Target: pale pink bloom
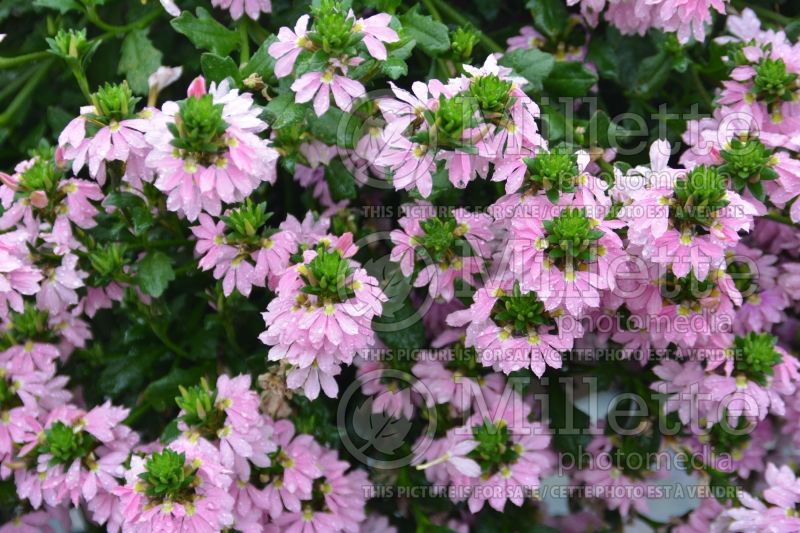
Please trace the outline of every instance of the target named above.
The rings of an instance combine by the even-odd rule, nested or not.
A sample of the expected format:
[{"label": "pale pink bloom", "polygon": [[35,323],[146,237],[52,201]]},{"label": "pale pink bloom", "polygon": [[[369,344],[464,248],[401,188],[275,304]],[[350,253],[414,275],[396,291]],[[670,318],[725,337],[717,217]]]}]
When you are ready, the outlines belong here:
[{"label": "pale pink bloom", "polygon": [[[179,105],[174,102],[165,102],[160,114],[153,119],[147,138],[153,149],[147,157],[145,164],[159,175],[153,184],[160,190],[168,194],[167,209],[183,213],[191,221],[196,220],[202,210],[215,216],[220,214],[222,202],[231,203],[240,202],[250,195],[261,182],[274,182],[276,178],[276,162],[278,154],[271,146],[269,141],[257,136],[268,127],[259,117],[260,110],[253,106],[252,95],[231,89],[227,80],[219,84],[212,83],[208,91],[212,96],[215,104],[222,104],[222,117],[228,126],[223,136],[228,150],[216,155],[215,163],[206,167],[190,155],[183,156],[175,150],[171,143],[173,137],[167,123],[174,122],[179,113]],[[205,94],[204,79],[198,78],[190,87],[190,93]]]},{"label": "pale pink bloom", "polygon": [[174,0],[160,0],[160,1],[166,12],[174,17],[181,15],[181,11],[176,4]]},{"label": "pale pink bloom", "polygon": [[310,17],[307,15],[303,15],[297,21],[293,31],[287,27],[281,27],[277,36],[277,42],[271,44],[267,52],[276,60],[275,71],[276,77],[281,78],[287,76],[291,73],[298,56],[303,50],[313,46],[307,35],[307,30]]},{"label": "pale pink bloom", "polygon": [[[296,94],[295,99],[296,103],[304,103],[313,100],[313,107],[317,116],[322,116],[329,109],[331,93],[338,108],[348,112],[354,99],[361,97],[365,94],[365,88],[361,83],[346,76],[346,68],[337,63],[333,63],[323,71],[315,71],[306,73],[292,83],[291,88]],[[343,74],[337,73],[338,68]]]},{"label": "pale pink bloom", "polygon": [[80,109],[81,115],[70,122],[58,137],[59,147],[64,149],[64,158],[72,161],[72,171],[77,174],[84,166],[88,166],[90,175],[103,185],[106,178],[105,162],[116,161],[126,162],[132,158],[144,158],[150,149],[144,133],[149,129],[148,120],[141,118],[132,118],[104,125],[90,138],[86,136],[87,115],[96,114],[97,110],[92,106],[85,106]]},{"label": "pale pink bloom", "polygon": [[387,52],[383,43],[393,43],[399,41],[399,37],[397,33],[388,26],[391,21],[391,15],[384,13],[380,13],[364,19],[363,17],[356,20],[351,31],[364,34],[362,41],[365,45],[369,53],[376,59],[381,61],[387,59]]},{"label": "pale pink bloom", "polygon": [[271,0],[212,0],[212,5],[220,8],[229,10],[232,18],[236,20],[240,19],[242,15],[246,13],[248,17],[257,21],[261,13],[269,13],[272,11]]},{"label": "pale pink bloom", "polygon": [[9,307],[15,311],[23,312],[23,295],[30,296],[40,291],[40,282],[43,277],[42,273],[30,263],[26,253],[17,245],[10,246],[7,239],[0,238],[0,314],[7,317]]},{"label": "pale pink bloom", "polygon": [[520,49],[537,49],[542,47],[546,43],[546,38],[531,26],[523,26],[520,30],[520,35],[507,39],[508,51],[509,52]]},{"label": "pale pink bloom", "polygon": [[157,70],[148,77],[148,84],[151,95],[152,94],[158,95],[162,90],[176,82],[182,75],[184,67],[180,66],[175,67],[159,66]]},{"label": "pale pink bloom", "polygon": [[224,468],[219,465],[217,452],[214,447],[202,439],[193,444],[182,438],[169,445],[173,450],[186,454],[186,465],[200,465],[197,471],[200,482],[194,487],[191,500],[168,502],[153,505],[142,491],[140,475],[146,468],[145,459],[136,455],[132,456],[130,467],[125,473],[125,484],[112,492],[120,498],[123,518],[122,527],[123,532],[142,533],[153,531],[183,531],[212,532],[224,529],[233,525],[233,499],[227,492],[231,479]]},{"label": "pale pink bloom", "polygon": [[63,257],[61,265],[49,270],[36,297],[37,305],[53,314],[57,314],[78,303],[78,296],[76,290],[84,286],[83,280],[89,275],[78,268],[78,257],[72,254],[68,254]]},{"label": "pale pink bloom", "polygon": [[280,475],[273,478],[263,490],[262,508],[266,510],[272,519],[278,518],[286,511],[293,513],[299,512],[301,508],[301,501],[311,499],[314,480],[323,475],[316,458],[313,438],[308,435],[295,435],[295,428],[289,420],[278,420],[273,425],[273,438],[278,447],[276,459],[284,468]]}]

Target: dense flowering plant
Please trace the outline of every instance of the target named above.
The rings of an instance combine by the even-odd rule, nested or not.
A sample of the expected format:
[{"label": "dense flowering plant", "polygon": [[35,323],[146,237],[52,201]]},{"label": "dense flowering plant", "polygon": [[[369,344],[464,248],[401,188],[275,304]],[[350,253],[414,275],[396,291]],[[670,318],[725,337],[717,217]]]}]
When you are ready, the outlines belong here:
[{"label": "dense flowering plant", "polygon": [[0,533],[46,531],[308,533],[523,531],[800,532],[800,9],[794,2],[755,0],[311,0],[0,0],[0,264]]}]

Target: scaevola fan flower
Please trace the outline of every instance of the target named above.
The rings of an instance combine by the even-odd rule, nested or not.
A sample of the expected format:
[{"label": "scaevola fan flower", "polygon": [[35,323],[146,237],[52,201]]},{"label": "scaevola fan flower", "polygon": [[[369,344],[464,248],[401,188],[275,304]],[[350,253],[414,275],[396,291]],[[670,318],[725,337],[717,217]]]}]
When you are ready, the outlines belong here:
[{"label": "scaevola fan flower", "polygon": [[342,364],[351,364],[354,356],[361,350],[372,346],[375,336],[372,326],[372,319],[381,315],[384,302],[388,299],[381,290],[376,279],[368,274],[358,263],[351,259],[358,249],[352,242],[352,235],[348,233],[340,237],[325,237],[320,239],[314,247],[304,252],[300,263],[287,269],[280,278],[276,290],[277,297],[271,301],[263,316],[268,329],[259,338],[270,347],[269,359],[274,361],[285,359],[294,366],[286,379],[291,388],[302,388],[310,399],[316,398],[321,388],[329,397],[337,397],[338,387],[334,378]]},{"label": "scaevola fan flower", "polygon": [[252,96],[231,88],[227,81],[218,84],[214,83],[206,90],[205,81],[201,76],[190,85],[186,99],[180,102],[168,102],[152,117],[146,140],[154,147],[147,157],[147,165],[156,173],[155,186],[168,195],[167,208],[184,214],[189,220],[196,220],[202,210],[217,217],[221,212],[223,203],[242,202],[261,182],[274,182],[277,152],[270,147],[270,142],[257,136],[268,127],[259,117],[259,109],[253,106]]},{"label": "scaevola fan flower", "polygon": [[116,85],[106,84],[92,95],[92,105],[81,108],[81,115],[71,121],[59,136],[59,146],[64,149],[64,157],[72,162],[72,170],[77,174],[84,166],[88,167],[89,174],[102,185],[105,181],[108,172],[107,165],[112,162],[117,162],[125,170],[127,163],[134,171],[142,166],[139,161],[148,155],[149,147],[143,135],[150,128],[147,119],[149,112],[145,111],[137,113],[135,108],[139,99],[133,96],[127,83]]}]

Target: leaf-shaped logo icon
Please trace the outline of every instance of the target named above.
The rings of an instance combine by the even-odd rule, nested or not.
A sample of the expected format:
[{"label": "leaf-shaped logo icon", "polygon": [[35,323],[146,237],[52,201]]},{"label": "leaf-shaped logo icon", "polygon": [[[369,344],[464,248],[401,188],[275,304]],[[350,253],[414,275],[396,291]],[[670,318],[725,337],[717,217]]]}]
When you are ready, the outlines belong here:
[{"label": "leaf-shaped logo icon", "polygon": [[394,418],[382,412],[373,412],[373,398],[368,398],[365,402],[356,408],[353,414],[353,427],[356,433],[365,442],[359,449],[362,453],[372,447],[384,454],[391,454],[402,445],[412,426],[411,422],[404,418]]}]

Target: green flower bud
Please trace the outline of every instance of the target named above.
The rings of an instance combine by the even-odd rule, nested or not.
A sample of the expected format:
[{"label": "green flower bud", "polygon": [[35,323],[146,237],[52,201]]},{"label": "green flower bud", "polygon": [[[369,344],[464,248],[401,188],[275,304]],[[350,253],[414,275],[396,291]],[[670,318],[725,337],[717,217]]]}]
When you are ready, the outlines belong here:
[{"label": "green flower bud", "polygon": [[666,274],[662,280],[660,290],[662,297],[671,301],[678,303],[694,303],[701,299],[709,296],[716,287],[715,282],[710,275],[702,281],[697,279],[693,270],[686,276],[679,278],[670,270]]},{"label": "green flower bud", "polygon": [[473,125],[475,109],[473,100],[462,96],[457,96],[450,98],[441,95],[439,99],[439,106],[434,115],[434,124],[436,133],[438,136],[437,141],[440,146],[457,146],[463,143],[461,138],[463,131]]},{"label": "green flower bud", "polygon": [[726,184],[726,180],[714,167],[698,166],[688,173],[687,178],[677,180],[675,187],[675,205],[671,209],[670,215],[682,229],[689,229],[697,225],[708,227],[712,224],[717,211],[728,205]]},{"label": "green flower bud", "polygon": [[502,80],[494,74],[483,76],[473,79],[469,91],[471,96],[475,99],[480,110],[485,113],[500,114],[504,112],[510,100],[509,92],[512,86],[510,81]]},{"label": "green flower bud", "polygon": [[55,423],[45,431],[45,438],[40,448],[41,453],[47,453],[52,455],[51,466],[58,464],[68,466],[77,459],[81,459],[87,457],[92,450],[96,447],[97,442],[90,434],[86,433],[81,430],[77,430],[59,421]]},{"label": "green flower bud", "polygon": [[782,361],[782,356],[775,348],[777,338],[768,333],[757,334],[752,332],[744,337],[736,337],[733,344],[734,368],[736,372],[743,374],[750,380],[765,386],[768,376],[773,376],[773,368]]},{"label": "green flower bud", "polygon": [[119,281],[124,274],[124,268],[128,262],[125,260],[126,247],[120,243],[112,243],[104,247],[97,247],[90,252],[89,258],[94,270],[97,275],[97,279],[93,280],[97,286],[103,286],[112,281]]},{"label": "green flower bud", "polygon": [[481,467],[483,477],[490,477],[507,465],[515,463],[521,453],[511,438],[510,432],[504,420],[495,423],[485,418],[483,424],[473,426],[473,439],[478,442],[478,446],[469,453],[468,457],[476,461]]},{"label": "green flower bud", "polygon": [[186,501],[192,496],[194,486],[197,480],[197,469],[190,465],[186,465],[186,458],[184,453],[179,453],[169,449],[165,449],[161,452],[152,454],[145,463],[145,471],[141,473],[140,478],[147,484],[146,493],[150,500],[176,502]]},{"label": "green flower bud", "polygon": [[353,289],[347,285],[346,280],[352,271],[347,259],[343,258],[339,251],[329,251],[321,244],[317,249],[317,254],[312,261],[301,270],[301,275],[306,283],[303,292],[315,295],[324,301],[334,303],[345,301],[354,295]]},{"label": "green flower bud", "polygon": [[246,242],[253,243],[258,242],[261,232],[259,232],[273,214],[266,212],[266,201],[255,205],[249,197],[245,202],[222,218],[230,230],[229,240],[236,242]]},{"label": "green flower bud", "polygon": [[560,267],[571,266],[576,268],[575,262],[585,263],[592,261],[596,258],[597,248],[596,242],[604,235],[604,231],[595,229],[591,221],[586,215],[585,209],[573,208],[568,208],[561,211],[557,217],[542,222],[547,232],[547,257]]},{"label": "green flower bud", "polygon": [[72,29],[68,30],[61,29],[54,38],[48,38],[47,41],[50,46],[51,52],[68,61],[81,61],[88,57],[93,51],[95,47],[87,38],[85,29],[77,30]]},{"label": "green flower bud", "polygon": [[774,59],[768,58],[763,60],[756,68],[756,74],[753,81],[754,85],[753,90],[758,100],[772,104],[774,104],[795,99],[795,94],[798,89],[798,74],[787,72],[786,65],[782,59]]},{"label": "green flower bud", "polygon": [[510,326],[516,335],[526,335],[534,330],[539,326],[553,323],[551,315],[544,309],[544,305],[535,292],[522,293],[518,283],[516,283],[511,294],[503,295],[496,302],[491,315],[494,322],[502,327]]},{"label": "green flower bud", "polygon": [[318,8],[313,11],[314,17],[314,24],[313,31],[308,34],[311,41],[327,53],[333,55],[338,55],[349,47],[355,45],[360,39],[360,34],[353,32],[354,19],[349,17],[339,0],[322,0]]},{"label": "green flower bud", "polygon": [[446,262],[454,257],[456,252],[455,247],[456,242],[460,237],[456,236],[457,222],[451,215],[444,217],[433,217],[420,222],[420,226],[424,233],[422,236],[417,237],[417,241],[421,244],[422,249],[421,252],[427,255],[433,262],[438,263]]},{"label": "green flower bud", "polygon": [[203,377],[200,384],[187,388],[179,385],[180,396],[175,398],[176,403],[183,412],[181,419],[187,426],[205,436],[216,437],[218,431],[223,427],[226,416],[223,410],[218,408],[216,404],[217,390],[211,388]]},{"label": "green flower bud", "polygon": [[40,191],[49,192],[53,191],[63,176],[61,170],[57,168],[53,157],[46,158],[42,157],[35,157],[33,163],[29,168],[22,172],[19,184],[21,190],[29,193],[35,191]]},{"label": "green flower bud", "polygon": [[180,103],[180,109],[175,118],[175,122],[168,125],[173,136],[172,145],[185,152],[184,157],[190,156],[207,165],[215,161],[218,154],[226,150],[225,134],[228,126],[222,115],[223,104],[213,104],[213,97],[207,94],[200,97],[190,97]]},{"label": "green flower bud", "polygon": [[113,84],[107,83],[99,88],[96,92],[91,95],[91,102],[97,112],[99,119],[106,124],[110,124],[116,122],[129,118],[135,114],[135,106],[139,99],[138,97],[134,97],[130,88],[126,82],[119,84]]},{"label": "green flower bud", "polygon": [[563,150],[555,149],[549,152],[542,151],[533,158],[525,159],[528,170],[526,180],[532,192],[545,191],[549,200],[553,203],[557,202],[562,192],[573,192],[579,173],[576,154]]},{"label": "green flower bud", "polygon": [[719,173],[725,176],[729,176],[735,190],[741,192],[747,187],[755,197],[763,201],[765,196],[762,181],[777,179],[778,173],[772,168],[774,164],[773,151],[767,148],[756,138],[735,138],[731,140],[730,146],[722,150],[720,154],[725,163],[718,168]]},{"label": "green flower bud", "polygon": [[460,26],[450,33],[451,49],[452,53],[456,60],[467,63],[472,56],[474,46],[479,42],[479,34],[470,26]]}]

